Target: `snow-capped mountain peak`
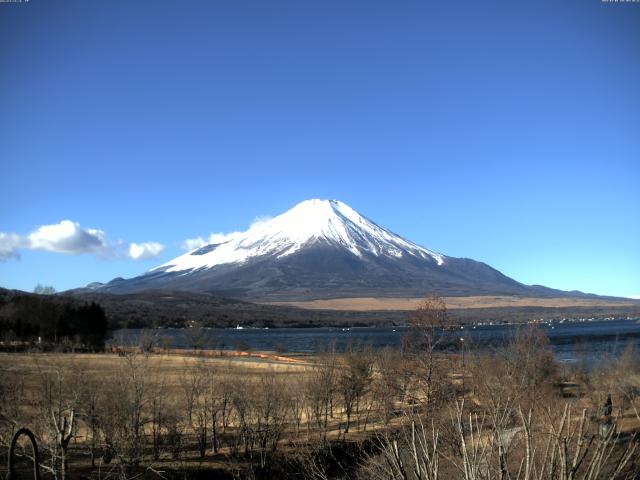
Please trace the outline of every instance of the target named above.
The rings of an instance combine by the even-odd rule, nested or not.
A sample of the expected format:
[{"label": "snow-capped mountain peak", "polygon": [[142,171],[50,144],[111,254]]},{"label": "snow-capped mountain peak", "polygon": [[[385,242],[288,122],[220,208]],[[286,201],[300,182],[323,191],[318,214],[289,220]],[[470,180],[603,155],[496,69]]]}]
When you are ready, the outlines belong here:
[{"label": "snow-capped mountain peak", "polygon": [[256,258],[266,256],[281,258],[291,255],[306,247],[319,243],[347,250],[357,257],[368,255],[400,258],[407,256],[430,259],[438,265],[445,264],[445,256],[417,245],[379,226],[344,203],[336,200],[325,200],[314,199],[301,202],[286,212],[272,219],[255,224],[245,232],[231,235],[222,242],[202,246],[172,260],[152,270],[170,272],[187,272],[228,264],[244,263]]}]

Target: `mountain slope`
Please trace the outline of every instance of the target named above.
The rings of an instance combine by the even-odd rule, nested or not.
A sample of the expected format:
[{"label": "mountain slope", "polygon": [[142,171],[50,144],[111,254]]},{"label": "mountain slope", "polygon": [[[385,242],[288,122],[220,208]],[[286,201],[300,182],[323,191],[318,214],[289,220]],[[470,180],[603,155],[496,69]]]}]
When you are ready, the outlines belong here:
[{"label": "mountain slope", "polygon": [[165,289],[212,293],[254,300],[295,300],[365,296],[380,297],[420,296],[428,294],[453,295],[523,295],[546,296],[568,293],[539,287],[525,286],[483,263],[468,259],[449,257],[415,244],[374,223],[345,204],[335,200],[307,200],[281,215],[252,227],[245,232],[233,234],[221,242],[209,244],[186,253],[140,276],[128,280],[118,279],[98,288],[97,292],[128,293],[156,289]]}]

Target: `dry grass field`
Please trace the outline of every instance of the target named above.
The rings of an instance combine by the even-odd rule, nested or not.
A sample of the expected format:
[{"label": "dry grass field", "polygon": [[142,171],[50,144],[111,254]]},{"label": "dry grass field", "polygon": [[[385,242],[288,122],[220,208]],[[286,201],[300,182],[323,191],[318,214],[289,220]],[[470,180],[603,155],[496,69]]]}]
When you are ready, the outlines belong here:
[{"label": "dry grass field", "polygon": [[[535,328],[525,331],[500,352],[469,352],[464,356],[438,353],[430,316],[427,322],[417,326],[405,351],[365,349],[290,359],[267,354],[221,356],[219,352],[143,352],[133,347],[117,353],[87,354],[37,353],[0,353],[0,475],[5,476],[7,448],[14,431],[25,425],[35,432],[41,451],[41,469],[44,477],[59,480],[78,478],[131,480],[135,478],[255,478],[444,479],[511,478],[515,480],[572,479],[621,479],[640,474],[640,358],[630,349],[620,360],[589,369],[558,364],[547,349],[545,337]],[[579,465],[572,464],[574,458],[583,458]],[[29,465],[23,458],[19,471]]]},{"label": "dry grass field", "polygon": [[[150,354],[152,355],[143,355],[148,387],[155,387],[161,382],[166,396],[180,395],[184,380],[194,368],[206,367],[230,376],[254,379],[267,372],[288,377],[300,377],[310,368],[311,362],[296,362],[276,361],[269,358],[247,357],[243,356],[227,357],[215,356]],[[103,377],[106,372],[116,372],[123,364],[123,357],[113,354],[5,353],[0,353],[0,362],[4,371],[22,376],[25,380],[25,395],[31,395],[36,391],[42,376],[54,370],[65,370],[74,372],[78,381],[86,379]]]},{"label": "dry grass field", "polygon": [[[450,309],[522,307],[585,307],[640,306],[640,301],[627,299],[559,298],[544,298],[505,296],[470,296],[468,297],[445,297],[446,306]],[[291,302],[279,302],[274,304],[294,306],[308,309],[331,310],[364,311],[413,311],[423,302],[425,298],[383,298],[361,297],[359,298],[345,298]]]}]

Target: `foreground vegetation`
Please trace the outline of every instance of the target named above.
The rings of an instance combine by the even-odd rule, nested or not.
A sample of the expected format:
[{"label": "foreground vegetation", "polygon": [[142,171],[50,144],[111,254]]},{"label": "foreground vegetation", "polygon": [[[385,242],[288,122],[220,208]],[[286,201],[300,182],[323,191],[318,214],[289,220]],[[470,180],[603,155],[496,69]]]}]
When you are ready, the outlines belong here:
[{"label": "foreground vegetation", "polygon": [[[413,328],[402,349],[374,351],[360,345],[340,354],[329,350],[310,358],[226,358],[211,352],[180,356],[154,353],[148,348],[132,348],[109,354],[12,353],[0,355],[0,441],[3,456],[15,430],[26,425],[35,432],[41,451],[41,469],[44,476],[57,479],[74,478],[233,478],[492,479],[595,479],[636,478],[640,473],[640,447],[637,433],[640,426],[640,365],[637,355],[630,349],[619,359],[591,369],[556,364],[543,335],[533,327],[525,329],[507,346],[491,353],[440,354],[438,332],[448,322],[445,308],[436,300],[430,300],[413,316]],[[29,448],[20,448],[22,469],[29,469]]]}]

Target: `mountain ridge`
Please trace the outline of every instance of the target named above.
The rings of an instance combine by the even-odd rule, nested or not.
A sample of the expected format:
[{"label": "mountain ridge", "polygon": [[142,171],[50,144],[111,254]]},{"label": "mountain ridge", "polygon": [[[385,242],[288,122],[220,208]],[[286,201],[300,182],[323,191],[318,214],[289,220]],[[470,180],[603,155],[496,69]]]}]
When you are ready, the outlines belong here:
[{"label": "mountain ridge", "polygon": [[129,279],[115,279],[107,284],[93,287],[96,292],[113,293],[132,293],[158,289],[208,293],[254,301],[294,301],[357,297],[418,297],[427,295],[456,296],[490,295],[549,296],[589,296],[581,292],[567,292],[546,287],[525,285],[503,274],[485,263],[466,258],[450,257],[414,243],[380,226],[341,201],[312,199],[300,203],[277,217],[253,225],[247,231],[236,233],[191,250],[139,276]]}]

